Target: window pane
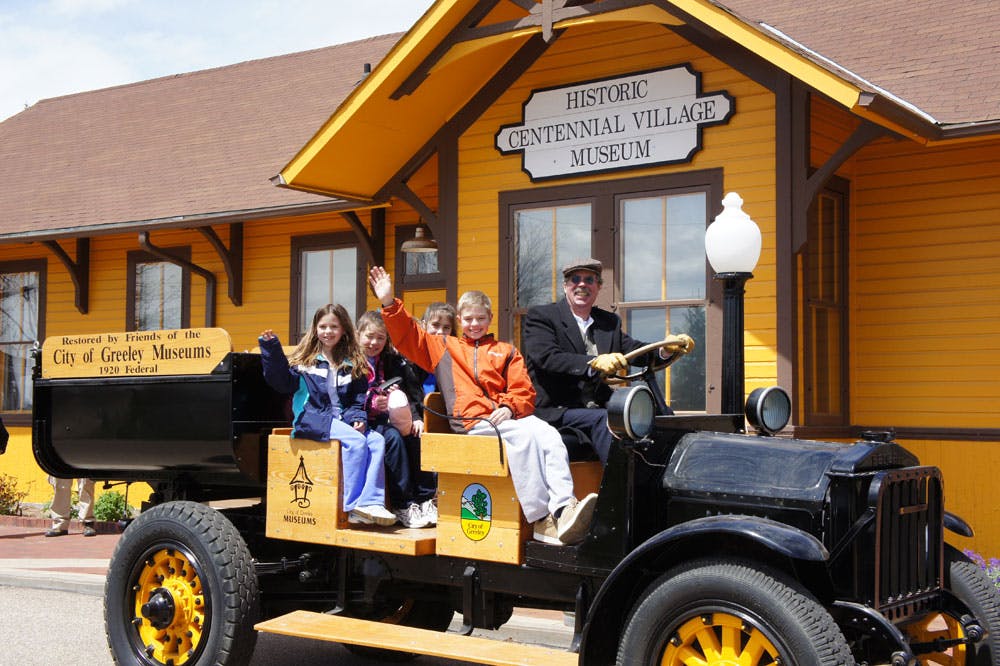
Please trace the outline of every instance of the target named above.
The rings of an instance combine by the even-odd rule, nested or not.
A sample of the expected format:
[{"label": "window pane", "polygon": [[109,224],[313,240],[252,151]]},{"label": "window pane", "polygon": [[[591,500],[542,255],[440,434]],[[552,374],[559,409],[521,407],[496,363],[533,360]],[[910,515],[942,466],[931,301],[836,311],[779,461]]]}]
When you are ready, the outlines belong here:
[{"label": "window pane", "polygon": [[415,252],[407,252],[400,255],[405,258],[405,273],[408,275],[421,275],[438,273],[438,252],[419,253]]},{"label": "window pane", "polygon": [[30,350],[38,335],[39,275],[36,271],[0,274],[0,408],[4,411],[15,411],[30,410],[32,405],[32,391]]},{"label": "window pane", "polygon": [[301,287],[300,330],[305,332],[311,324],[312,318],[317,309],[331,303],[338,303],[344,306],[350,314],[357,314],[357,250],[352,247],[303,251],[301,257],[303,280]]},{"label": "window pane", "polygon": [[517,307],[522,308],[554,301],[561,292],[559,267],[574,258],[591,256],[590,238],[591,220],[591,206],[587,204],[522,210],[515,212],[516,246],[516,281]]},{"label": "window pane", "polygon": [[675,307],[669,309],[670,323],[670,334],[686,333],[695,340],[695,350],[670,365],[670,398],[669,403],[675,411],[703,411],[707,410],[705,389],[706,383],[706,310],[703,306]]},{"label": "window pane", "polygon": [[663,299],[665,240],[665,201],[663,197],[625,199],[622,208],[621,240],[623,256],[627,258],[620,267],[623,298],[627,301],[654,301]]},{"label": "window pane", "polygon": [[136,264],[135,330],[153,330],[178,328],[182,327],[183,270],[180,266],[167,262],[144,262]]},{"label": "window pane", "polygon": [[706,295],[706,262],[704,250],[704,240],[706,228],[706,195],[702,192],[667,197],[666,298],[671,300],[680,299],[704,299]]}]

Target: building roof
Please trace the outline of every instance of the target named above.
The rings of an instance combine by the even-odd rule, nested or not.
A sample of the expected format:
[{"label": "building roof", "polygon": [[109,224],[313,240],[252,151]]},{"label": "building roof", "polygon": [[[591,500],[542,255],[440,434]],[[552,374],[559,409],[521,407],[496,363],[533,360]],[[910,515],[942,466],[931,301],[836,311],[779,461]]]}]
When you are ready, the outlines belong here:
[{"label": "building roof", "polygon": [[44,100],[0,124],[0,242],[78,235],[85,227],[88,234],[161,226],[199,226],[240,214],[233,221],[276,214],[298,207],[344,207],[347,202],[273,186],[269,180],[353,90],[363,75],[363,63],[377,64],[402,35],[390,34],[340,45]]},{"label": "building roof", "polygon": [[859,2],[855,0],[723,0],[714,3],[747,23],[785,43],[799,46],[797,50],[839,75],[871,85],[926,115],[932,122],[943,127],[967,124],[1000,123],[1000,41],[990,27],[996,20],[997,4],[995,0],[963,0],[957,3],[940,0],[881,0],[877,2]]}]

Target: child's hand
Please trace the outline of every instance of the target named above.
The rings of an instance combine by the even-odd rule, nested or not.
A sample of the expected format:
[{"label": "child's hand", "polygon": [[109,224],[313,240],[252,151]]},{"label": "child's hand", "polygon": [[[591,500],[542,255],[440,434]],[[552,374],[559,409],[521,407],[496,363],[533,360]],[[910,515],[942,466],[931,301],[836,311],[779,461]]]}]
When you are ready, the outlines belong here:
[{"label": "child's hand", "polygon": [[379,301],[383,307],[390,305],[393,301],[393,291],[391,278],[386,270],[381,266],[375,266],[370,269],[369,284],[373,293]]},{"label": "child's hand", "polygon": [[493,411],[487,419],[494,425],[497,425],[513,417],[513,412],[508,406],[500,406]]},{"label": "child's hand", "polygon": [[260,334],[259,339],[265,341],[273,339],[277,337],[274,333],[272,329],[266,329]]},{"label": "child's hand", "polygon": [[411,435],[418,437],[422,436],[424,424],[422,420],[414,420],[412,423]]},{"label": "child's hand", "polygon": [[363,434],[365,433],[367,425],[364,421],[356,421],[352,423],[352,427],[357,431]]},{"label": "child's hand", "polygon": [[388,394],[375,394],[372,399],[371,406],[374,411],[381,413],[388,411]]}]

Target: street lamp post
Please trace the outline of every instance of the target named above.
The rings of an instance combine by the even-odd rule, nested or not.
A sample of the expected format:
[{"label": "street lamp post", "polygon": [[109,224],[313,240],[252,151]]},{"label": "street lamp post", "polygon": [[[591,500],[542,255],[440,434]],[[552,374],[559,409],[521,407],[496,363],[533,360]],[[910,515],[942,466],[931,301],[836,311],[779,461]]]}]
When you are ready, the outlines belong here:
[{"label": "street lamp post", "polygon": [[722,412],[728,414],[738,414],[743,412],[744,394],[744,289],[746,281],[753,277],[752,272],[760,256],[761,244],[761,234],[756,224],[742,209],[743,199],[737,194],[731,191],[723,199],[723,210],[706,229],[705,244],[707,257],[715,273],[714,278],[723,282],[723,297]]}]

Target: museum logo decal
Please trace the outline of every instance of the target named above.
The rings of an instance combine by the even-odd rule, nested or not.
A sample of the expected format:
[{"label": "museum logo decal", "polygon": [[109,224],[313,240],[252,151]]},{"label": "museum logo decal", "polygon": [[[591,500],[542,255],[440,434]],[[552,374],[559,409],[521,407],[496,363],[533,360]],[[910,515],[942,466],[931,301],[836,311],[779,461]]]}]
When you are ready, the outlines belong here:
[{"label": "museum logo decal", "polygon": [[492,508],[493,504],[491,495],[488,489],[480,484],[471,484],[463,490],[461,500],[461,528],[466,537],[474,541],[481,541],[487,536],[490,530],[492,521]]}]

